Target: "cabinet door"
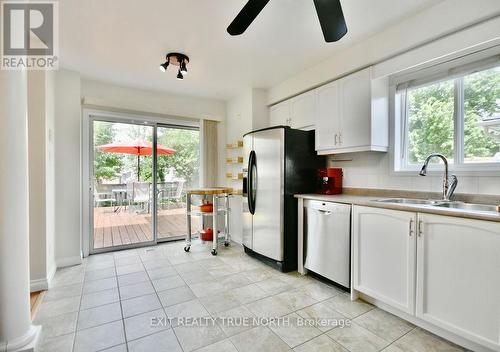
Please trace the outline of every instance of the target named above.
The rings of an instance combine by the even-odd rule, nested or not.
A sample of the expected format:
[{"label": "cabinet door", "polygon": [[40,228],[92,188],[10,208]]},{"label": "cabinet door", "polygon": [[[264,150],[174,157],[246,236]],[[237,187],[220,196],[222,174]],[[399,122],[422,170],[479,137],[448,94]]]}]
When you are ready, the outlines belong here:
[{"label": "cabinet door", "polygon": [[362,147],[371,145],[371,108],[370,69],[368,68],[345,77],[339,80],[340,104],[340,122],[339,147],[344,148]]},{"label": "cabinet door", "polygon": [[353,288],[359,291],[410,314],[414,314],[415,288],[414,283],[415,277],[416,213],[357,206],[353,206]]},{"label": "cabinet door", "polygon": [[298,129],[305,129],[310,130],[314,128],[314,121],[316,106],[316,96],[315,91],[311,91],[300,95],[294,98],[290,102],[290,109],[291,127]]},{"label": "cabinet door", "polygon": [[290,123],[290,101],[285,101],[270,107],[269,115],[270,121],[270,126],[287,125],[291,124]]},{"label": "cabinet door", "polygon": [[316,90],[317,107],[315,125],[315,138],[316,150],[327,150],[336,148],[338,141],[340,112],[339,101],[339,86],[337,81],[334,81]]},{"label": "cabinet door", "polygon": [[425,214],[419,214],[419,234],[417,240],[417,286],[416,313],[417,317],[464,337],[490,347],[494,350],[500,350],[500,223]]}]

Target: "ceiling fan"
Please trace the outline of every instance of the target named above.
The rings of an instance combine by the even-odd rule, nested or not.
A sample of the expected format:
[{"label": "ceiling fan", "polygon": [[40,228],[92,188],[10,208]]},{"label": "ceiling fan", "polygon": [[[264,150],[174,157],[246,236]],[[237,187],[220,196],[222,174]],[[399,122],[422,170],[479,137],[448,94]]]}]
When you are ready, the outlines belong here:
[{"label": "ceiling fan", "polygon": [[[313,0],[323,33],[326,42],[335,42],[342,38],[347,32],[347,28],[340,2],[340,0]],[[239,35],[245,32],[245,31],[270,0],[249,0],[228,27],[227,31],[231,36]]]}]

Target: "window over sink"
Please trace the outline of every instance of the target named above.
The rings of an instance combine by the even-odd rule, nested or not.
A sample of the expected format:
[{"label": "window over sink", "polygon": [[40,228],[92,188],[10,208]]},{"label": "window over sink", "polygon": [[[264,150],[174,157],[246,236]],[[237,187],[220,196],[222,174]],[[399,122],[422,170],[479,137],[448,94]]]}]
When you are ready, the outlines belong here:
[{"label": "window over sink", "polygon": [[[443,70],[443,65],[408,75],[410,79],[396,85],[395,103],[396,121],[395,171],[419,170],[427,155],[434,152],[441,153],[447,157],[452,169],[459,171],[481,171],[485,170],[500,171],[500,56],[496,55],[480,61],[450,67],[449,62]],[[438,163],[437,158],[433,163]]]}]

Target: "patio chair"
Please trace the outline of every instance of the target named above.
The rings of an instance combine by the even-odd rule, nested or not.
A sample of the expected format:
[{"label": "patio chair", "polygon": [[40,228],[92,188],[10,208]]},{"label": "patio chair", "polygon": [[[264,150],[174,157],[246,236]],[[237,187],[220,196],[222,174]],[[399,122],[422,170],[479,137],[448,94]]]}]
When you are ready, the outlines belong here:
[{"label": "patio chair", "polygon": [[141,204],[142,206],[147,205],[147,212],[150,212],[151,199],[150,188],[150,182],[133,182],[131,183],[127,183],[127,197],[128,205],[137,204]]},{"label": "patio chair", "polygon": [[178,180],[171,182],[165,182],[165,188],[160,192],[161,197],[162,205],[165,200],[167,203],[167,209],[170,209],[170,202],[174,202],[177,204],[182,201],[182,193],[184,186],[185,180]]},{"label": "patio chair", "polygon": [[100,204],[106,203],[110,203],[111,206],[114,206],[116,204],[116,200],[111,192],[98,192],[97,188],[97,184],[94,184],[94,207],[99,207]]}]

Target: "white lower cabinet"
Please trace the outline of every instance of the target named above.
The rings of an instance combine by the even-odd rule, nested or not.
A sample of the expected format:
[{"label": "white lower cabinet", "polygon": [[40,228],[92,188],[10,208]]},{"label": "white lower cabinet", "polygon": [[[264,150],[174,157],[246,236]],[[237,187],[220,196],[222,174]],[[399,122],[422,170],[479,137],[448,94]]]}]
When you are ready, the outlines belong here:
[{"label": "white lower cabinet", "polygon": [[415,279],[415,249],[416,243],[415,238],[416,214],[414,213],[359,206],[353,206],[353,253],[354,257],[353,288],[359,291],[410,314],[414,313],[415,289],[414,285]]},{"label": "white lower cabinet", "polygon": [[486,221],[358,206],[353,206],[353,288],[375,299],[416,317],[423,321],[494,351],[500,351],[500,223],[496,222]]},{"label": "white lower cabinet", "polygon": [[500,352],[500,223],[425,214],[419,214],[419,235],[417,241],[417,273],[416,316],[435,325]]}]

